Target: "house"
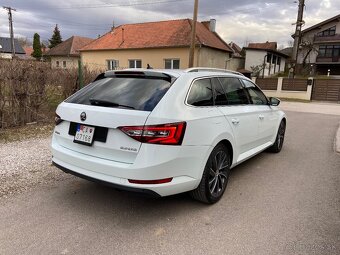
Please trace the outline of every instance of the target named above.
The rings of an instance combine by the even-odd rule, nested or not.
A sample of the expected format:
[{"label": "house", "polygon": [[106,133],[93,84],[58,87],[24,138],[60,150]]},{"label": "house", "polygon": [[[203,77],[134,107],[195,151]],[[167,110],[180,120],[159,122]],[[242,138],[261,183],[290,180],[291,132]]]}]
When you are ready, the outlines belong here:
[{"label": "house", "polygon": [[310,68],[310,71],[319,74],[323,75],[327,74],[329,69],[330,74],[340,75],[340,14],[336,16],[321,22],[312,26],[301,31],[301,42],[299,50],[297,59],[297,63],[300,67],[305,68]]},{"label": "house", "polygon": [[78,66],[78,61],[80,57],[79,49],[92,42],[94,40],[93,39],[85,37],[76,36],[72,36],[63,42],[52,48],[45,54],[51,58],[51,64],[52,68],[65,68],[70,69],[79,67]]},{"label": "house", "polygon": [[[22,57],[23,59],[28,60],[36,60],[32,55],[34,50],[32,46],[25,46],[27,47],[23,47],[23,48],[25,52],[25,56]],[[49,49],[45,47],[43,47],[41,48],[42,56],[40,60],[43,61],[44,59],[44,57],[47,53]]]},{"label": "house", "polygon": [[253,75],[257,75],[267,77],[284,71],[285,67],[286,60],[288,57],[287,55],[277,50],[277,42],[268,42],[263,43],[249,43],[248,47],[244,47],[245,52],[246,56],[245,63],[245,69],[253,71]]},{"label": "house", "polygon": [[[12,51],[11,42],[11,38],[1,37],[0,38],[0,58],[7,59],[12,59]],[[15,55],[18,57],[26,55],[24,50],[17,39],[14,39],[14,41]]]},{"label": "house", "polygon": [[227,63],[227,69],[232,70],[236,70],[236,71],[240,70],[244,70],[245,63],[245,59],[242,55],[242,50],[236,43],[232,42],[230,42],[229,45],[232,50],[233,50],[232,57]]},{"label": "house", "polygon": [[[115,27],[109,32],[85,46],[80,50],[83,64],[91,68],[105,69],[138,68],[146,68],[149,64],[152,68],[179,69],[189,68],[189,55],[191,39],[192,19],[181,19],[179,20],[172,20],[122,25]],[[223,41],[219,35],[215,32],[216,20],[201,22],[197,22],[194,59],[194,66],[225,68],[228,60],[233,52],[227,43]]]}]

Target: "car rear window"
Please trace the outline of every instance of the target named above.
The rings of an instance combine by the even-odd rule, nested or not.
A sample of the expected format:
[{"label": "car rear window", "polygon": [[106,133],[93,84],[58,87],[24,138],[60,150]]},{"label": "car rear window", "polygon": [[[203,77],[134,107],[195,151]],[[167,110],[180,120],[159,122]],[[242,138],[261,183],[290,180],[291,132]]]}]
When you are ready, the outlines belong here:
[{"label": "car rear window", "polygon": [[124,77],[115,77],[111,78],[104,78],[93,82],[82,89],[67,99],[65,102],[79,104],[111,107],[115,107],[145,111],[152,111],[165,94],[170,87],[171,83],[163,79],[134,77],[130,78]]}]

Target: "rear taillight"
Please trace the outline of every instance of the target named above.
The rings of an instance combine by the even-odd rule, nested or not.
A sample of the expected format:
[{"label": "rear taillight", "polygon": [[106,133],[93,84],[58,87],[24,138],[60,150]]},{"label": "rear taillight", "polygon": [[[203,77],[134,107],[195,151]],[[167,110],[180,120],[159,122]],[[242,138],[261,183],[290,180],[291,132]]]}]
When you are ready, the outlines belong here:
[{"label": "rear taillight", "polygon": [[56,125],[60,124],[63,120],[61,118],[58,114],[55,114],[55,125]]},{"label": "rear taillight", "polygon": [[158,125],[142,126],[132,126],[118,127],[120,130],[132,138],[143,143],[161,144],[170,145],[181,145],[184,135],[186,126],[186,122],[181,122],[179,123],[175,123]]}]

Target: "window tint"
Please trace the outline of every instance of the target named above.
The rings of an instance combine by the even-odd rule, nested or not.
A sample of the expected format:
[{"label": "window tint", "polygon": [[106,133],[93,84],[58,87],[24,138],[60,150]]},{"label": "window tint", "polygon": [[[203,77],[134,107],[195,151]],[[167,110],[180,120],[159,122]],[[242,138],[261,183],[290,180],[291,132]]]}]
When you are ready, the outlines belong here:
[{"label": "window tint", "polygon": [[211,83],[210,79],[202,79],[195,81],[192,86],[188,97],[187,103],[191,105],[198,106],[212,106],[213,104],[213,96]]},{"label": "window tint", "polygon": [[132,107],[137,110],[152,111],[168,90],[170,86],[170,82],[158,79],[138,78],[120,78],[106,78],[98,80],[88,85],[66,100],[66,102],[80,104],[91,105],[90,99],[107,102],[120,105],[127,109],[125,106]]},{"label": "window tint", "polygon": [[229,106],[230,105],[234,105],[247,104],[249,103],[248,98],[246,92],[241,83],[237,78],[225,77],[227,78],[219,78],[219,79],[226,94]]},{"label": "window tint", "polygon": [[217,78],[213,78],[212,81],[214,93],[214,97],[215,105],[228,105],[228,102],[224,91],[221,85],[221,84]]},{"label": "window tint", "polygon": [[247,89],[251,99],[252,103],[258,105],[267,105],[267,99],[266,97],[261,90],[257,87],[251,82],[247,80],[242,80],[242,81]]}]

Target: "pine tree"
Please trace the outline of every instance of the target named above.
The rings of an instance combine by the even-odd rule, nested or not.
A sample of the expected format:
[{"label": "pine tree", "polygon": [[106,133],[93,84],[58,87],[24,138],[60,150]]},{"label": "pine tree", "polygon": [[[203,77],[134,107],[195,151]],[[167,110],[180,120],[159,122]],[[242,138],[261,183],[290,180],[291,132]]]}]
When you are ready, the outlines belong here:
[{"label": "pine tree", "polygon": [[41,59],[42,55],[40,39],[40,37],[38,33],[36,33],[34,34],[33,43],[33,49],[32,56],[38,60]]},{"label": "pine tree", "polygon": [[52,48],[56,46],[62,42],[62,38],[60,32],[60,31],[57,24],[56,25],[54,29],[53,35],[52,36],[50,40],[49,38],[49,44],[50,42],[49,48]]}]

